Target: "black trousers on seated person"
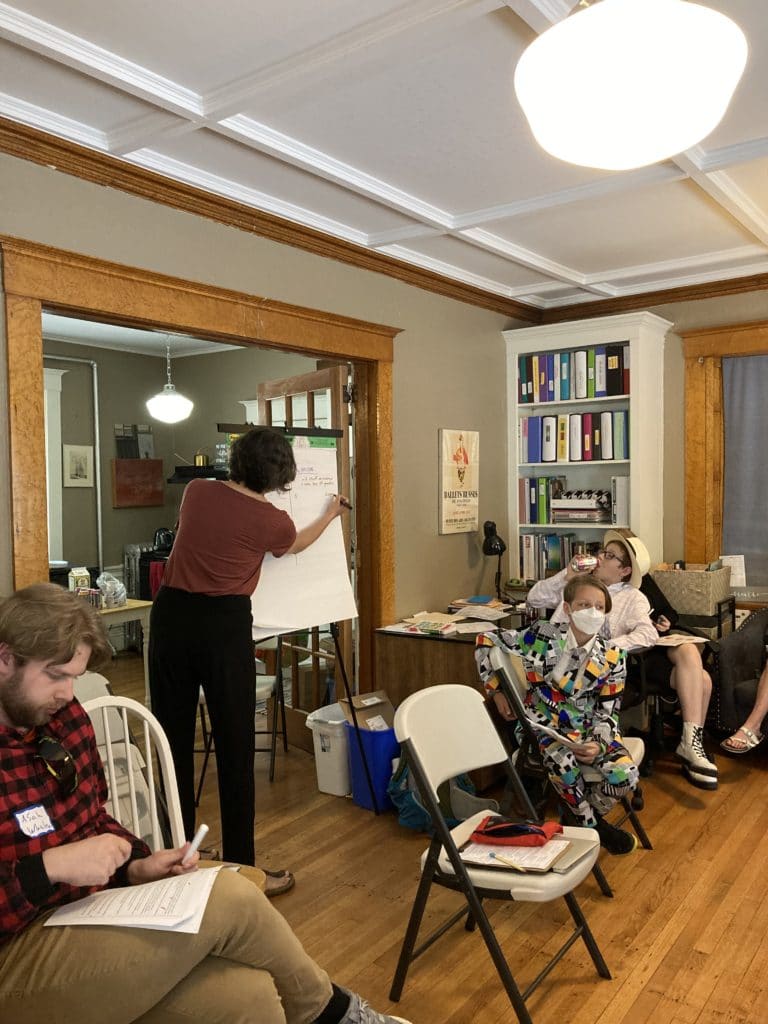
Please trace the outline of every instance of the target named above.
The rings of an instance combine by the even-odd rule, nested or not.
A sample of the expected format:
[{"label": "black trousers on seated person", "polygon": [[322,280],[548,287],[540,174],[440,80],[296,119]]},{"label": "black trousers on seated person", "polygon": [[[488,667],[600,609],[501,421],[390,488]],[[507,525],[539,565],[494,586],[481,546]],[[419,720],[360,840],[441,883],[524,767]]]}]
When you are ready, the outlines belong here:
[{"label": "black trousers on seated person", "polygon": [[224,859],[250,865],[255,863],[254,834],[255,815],[254,732],[256,671],[252,637],[251,598],[242,596],[213,597],[162,586],[151,611],[149,656],[152,709],[167,734],[176,770],[186,836],[191,839],[195,825],[194,749],[199,688],[203,688],[215,743]]}]

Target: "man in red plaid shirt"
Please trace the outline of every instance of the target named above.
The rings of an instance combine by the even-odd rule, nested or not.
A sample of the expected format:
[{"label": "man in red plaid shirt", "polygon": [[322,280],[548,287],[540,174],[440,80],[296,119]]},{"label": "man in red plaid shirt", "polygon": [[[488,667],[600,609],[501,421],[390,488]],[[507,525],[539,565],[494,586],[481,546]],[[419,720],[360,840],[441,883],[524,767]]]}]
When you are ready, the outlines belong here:
[{"label": "man in red plaid shirt", "polygon": [[72,693],[75,678],[106,661],[110,650],[102,620],[86,601],[52,584],[38,584],[17,592],[0,604],[0,1020],[23,1024],[36,1024],[52,1015],[58,1024],[130,1024],[158,1024],[179,1019],[216,1024],[251,1021],[258,1024],[392,1024],[399,1019],[374,1012],[359,996],[333,985],[325,972],[308,957],[286,922],[257,887],[236,872],[219,871],[198,934],[101,926],[44,928],[52,909],[109,886],[134,885],[197,870],[198,854],[182,865],[188,842],[179,849],[152,851],[105,812],[107,788],[90,720]]}]

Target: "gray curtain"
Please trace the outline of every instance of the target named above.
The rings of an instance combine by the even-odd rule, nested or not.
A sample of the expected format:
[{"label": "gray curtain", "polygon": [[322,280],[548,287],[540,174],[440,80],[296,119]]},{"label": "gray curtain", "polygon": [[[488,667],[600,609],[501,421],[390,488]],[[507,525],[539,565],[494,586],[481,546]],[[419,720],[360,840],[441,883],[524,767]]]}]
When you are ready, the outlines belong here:
[{"label": "gray curtain", "polygon": [[768,402],[768,356],[723,358],[724,424],[725,461],[722,554],[745,554],[747,586],[768,586]]}]

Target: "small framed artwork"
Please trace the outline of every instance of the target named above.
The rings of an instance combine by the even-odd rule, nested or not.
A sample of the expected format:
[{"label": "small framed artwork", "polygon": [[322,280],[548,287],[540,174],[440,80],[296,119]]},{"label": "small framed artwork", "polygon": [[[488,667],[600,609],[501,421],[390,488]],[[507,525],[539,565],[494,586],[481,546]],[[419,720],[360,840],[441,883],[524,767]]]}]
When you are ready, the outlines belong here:
[{"label": "small framed artwork", "polygon": [[94,486],[94,450],[92,445],[77,445],[63,444],[63,462],[62,467],[64,487],[73,487],[90,488]]},{"label": "small framed artwork", "polygon": [[444,428],[439,431],[439,464],[440,478],[439,505],[439,534],[473,532],[478,529],[479,505],[479,432]]}]

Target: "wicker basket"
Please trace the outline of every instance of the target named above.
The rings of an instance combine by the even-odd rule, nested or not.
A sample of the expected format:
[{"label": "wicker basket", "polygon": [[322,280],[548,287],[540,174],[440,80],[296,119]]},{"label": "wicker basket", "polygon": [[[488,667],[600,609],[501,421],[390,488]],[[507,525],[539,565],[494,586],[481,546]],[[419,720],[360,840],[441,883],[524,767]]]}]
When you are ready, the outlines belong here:
[{"label": "wicker basket", "polygon": [[651,575],[667,599],[680,615],[713,616],[717,614],[717,604],[730,596],[730,566],[711,571],[683,570],[654,570]]}]

